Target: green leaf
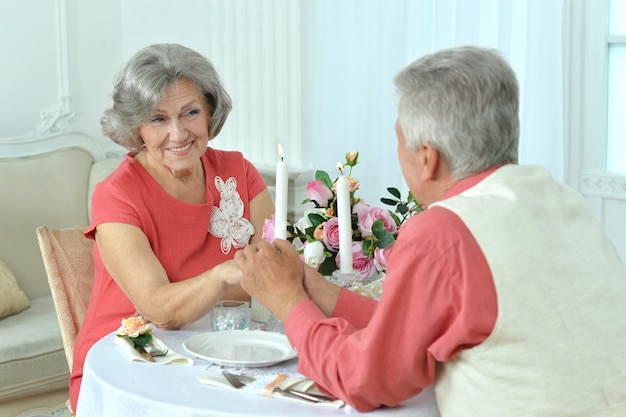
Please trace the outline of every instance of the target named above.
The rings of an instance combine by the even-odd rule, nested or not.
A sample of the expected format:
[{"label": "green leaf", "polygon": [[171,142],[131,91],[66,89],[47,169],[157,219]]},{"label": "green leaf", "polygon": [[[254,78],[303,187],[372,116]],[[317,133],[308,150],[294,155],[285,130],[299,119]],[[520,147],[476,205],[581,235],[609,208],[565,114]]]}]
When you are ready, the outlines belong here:
[{"label": "green leaf", "polygon": [[333,271],[337,270],[337,266],[335,262],[335,256],[330,256],[332,257],[327,257],[322,263],[318,269],[318,272],[323,275],[327,276],[331,276]]},{"label": "green leaf", "polygon": [[[309,213],[308,217],[312,225],[313,229],[314,229],[318,226],[326,221],[326,218],[318,214],[314,213]],[[307,228],[307,234],[309,233]]]},{"label": "green leaf", "polygon": [[362,249],[363,255],[368,256],[372,255],[373,252],[375,248],[373,241],[370,239],[365,239],[364,241],[363,239]]},{"label": "green leaf", "polygon": [[399,211],[402,215],[406,215],[407,214],[409,210],[405,204],[398,204],[397,207],[398,213]]},{"label": "green leaf", "polygon": [[332,187],[333,183],[330,177],[326,172],[321,170],[317,170],[315,174],[315,176],[316,180],[320,180],[325,186],[331,190],[332,190]]},{"label": "green leaf", "polygon": [[384,224],[382,220],[383,219],[378,219],[372,223],[372,233],[378,238],[380,233],[383,231],[384,231]]},{"label": "green leaf", "polygon": [[401,223],[402,225],[402,220],[394,213],[390,211],[389,212],[389,213],[394,220],[396,224],[397,227],[400,227]]},{"label": "green leaf", "polygon": [[377,246],[379,248],[383,249],[388,247],[394,244],[395,243],[395,239],[392,233],[386,230],[383,230],[378,237]]},{"label": "green leaf", "polygon": [[383,198],[385,197],[381,198],[380,197],[380,201],[385,204],[392,206],[398,205],[399,201],[388,198]]},{"label": "green leaf", "polygon": [[153,336],[149,333],[145,333],[133,338],[130,338],[133,342],[135,346],[145,347],[151,340]]},{"label": "green leaf", "polygon": [[391,187],[387,188],[387,189],[389,193],[390,193],[398,199],[401,199],[401,195],[400,191],[396,188],[394,187]]}]

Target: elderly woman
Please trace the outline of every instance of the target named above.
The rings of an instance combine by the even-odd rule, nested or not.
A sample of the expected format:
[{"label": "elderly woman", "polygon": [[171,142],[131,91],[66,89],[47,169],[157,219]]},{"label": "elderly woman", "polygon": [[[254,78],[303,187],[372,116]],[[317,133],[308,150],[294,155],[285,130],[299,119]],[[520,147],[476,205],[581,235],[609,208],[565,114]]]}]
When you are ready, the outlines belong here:
[{"label": "elderly woman", "polygon": [[260,240],[263,223],[273,213],[273,204],[267,187],[257,169],[238,152],[219,151],[208,147],[208,142],[221,131],[231,108],[231,100],[212,64],[200,54],[181,45],[161,44],[146,47],[133,56],[117,77],[113,92],[113,106],[106,110],[101,120],[104,134],[129,150],[121,165],[94,189],[92,204],[92,220],[84,235],[95,240],[95,281],[88,310],[74,347],[74,363],[70,380],[70,399],[72,410],[76,408],[84,360],[89,349],[99,339],[119,327],[121,319],[139,313],[164,330],[180,328],[202,317],[221,299],[249,300],[249,296],[237,284],[240,274],[232,259],[237,250]]}]

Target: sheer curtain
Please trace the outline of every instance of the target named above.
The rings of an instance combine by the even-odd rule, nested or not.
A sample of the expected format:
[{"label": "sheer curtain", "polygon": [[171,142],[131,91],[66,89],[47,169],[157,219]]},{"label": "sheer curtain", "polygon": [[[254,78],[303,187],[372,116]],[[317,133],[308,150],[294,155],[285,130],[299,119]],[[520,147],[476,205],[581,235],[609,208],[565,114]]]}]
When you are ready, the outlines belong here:
[{"label": "sheer curtain", "polygon": [[423,55],[448,47],[471,44],[499,49],[517,72],[521,93],[521,129],[520,162],[545,166],[557,179],[562,180],[564,167],[562,121],[562,0],[396,0],[321,0],[301,2],[302,27],[303,109],[303,150],[308,158],[309,168],[327,170],[333,177],[337,172],[334,166],[350,151],[360,151],[360,163],[352,174],[362,182],[358,195],[373,205],[380,205],[379,197],[387,194],[386,187],[393,186],[406,190],[396,155],[396,139],[394,129],[397,101],[393,78],[404,66]]}]

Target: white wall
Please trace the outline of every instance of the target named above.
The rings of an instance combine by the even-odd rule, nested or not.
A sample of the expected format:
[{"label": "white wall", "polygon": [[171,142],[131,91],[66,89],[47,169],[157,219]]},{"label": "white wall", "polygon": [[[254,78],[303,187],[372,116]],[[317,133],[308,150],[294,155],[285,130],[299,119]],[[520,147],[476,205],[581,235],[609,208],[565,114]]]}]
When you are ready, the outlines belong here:
[{"label": "white wall", "polygon": [[104,108],[109,105],[109,96],[111,92],[113,76],[121,66],[124,58],[122,50],[121,13],[120,0],[108,0],[104,1],[90,0],[63,0],[67,1],[69,45],[70,57],[70,86],[73,108],[75,115],[72,125],[73,130],[84,132],[100,140],[105,148],[109,150],[121,149],[101,134],[99,120]]},{"label": "white wall", "polygon": [[[234,111],[214,147],[239,150],[260,167],[268,172],[276,159],[276,143],[283,143],[293,174],[304,173],[297,181],[306,182],[316,167],[330,172],[346,151],[360,150],[363,161],[356,171],[364,186],[360,196],[375,205],[387,186],[403,186],[395,159],[394,100],[368,103],[370,89],[394,91],[391,78],[397,69],[423,53],[458,42],[481,41],[491,36],[490,31],[501,32],[502,49],[525,51],[511,59],[522,85],[522,99],[536,104],[522,105],[522,130],[521,162],[546,165],[559,180],[563,177],[565,159],[570,167],[566,181],[585,192],[612,236],[626,255],[621,198],[614,207],[609,199],[597,204],[577,178],[582,171],[598,164],[578,164],[583,155],[597,154],[584,150],[595,143],[587,139],[570,142],[576,133],[576,119],[582,111],[571,108],[565,146],[560,122],[547,110],[560,106],[562,92],[560,83],[546,82],[561,69],[543,62],[552,58],[541,45],[560,45],[562,34],[553,21],[560,17],[561,1],[546,2],[530,0],[523,2],[481,1],[479,10],[462,1],[423,2],[362,0],[383,7],[380,12],[389,13],[385,5],[393,5],[392,12],[407,17],[394,28],[384,29],[382,44],[368,54],[370,42],[381,38],[367,26],[357,28],[352,39],[340,41],[341,23],[334,22],[334,2],[327,0],[188,0],[182,3],[169,0],[0,0],[0,55],[3,59],[0,68],[0,140],[52,133],[58,130],[78,130],[96,138],[107,152],[123,151],[100,133],[99,117],[109,102],[113,76],[130,55],[143,46],[156,42],[178,42],[196,49],[213,60],[234,100]],[[401,28],[408,30],[409,57],[388,56],[385,42],[392,44],[391,34]],[[471,25],[458,19],[468,13],[485,22],[498,22],[498,15],[510,16],[512,26]],[[377,71],[378,85],[362,86],[359,71]],[[570,26],[566,43],[581,36],[584,18]],[[424,25],[438,23],[436,37],[419,36]],[[532,27],[524,41],[515,41],[514,35],[532,22]],[[321,70],[317,62],[333,60],[337,71]],[[373,136],[366,147],[360,139],[366,134]],[[535,35],[534,27],[555,28]],[[371,56],[385,63],[374,69]],[[335,93],[346,90],[353,92],[345,99]],[[575,57],[570,70],[575,72],[580,59]],[[585,99],[586,108],[601,108],[591,102]],[[291,202],[296,205],[303,199],[297,194]],[[350,57],[342,56],[342,49],[355,54]],[[359,12],[354,17],[355,21],[367,17]],[[580,2],[595,8],[594,0]],[[346,0],[342,7],[356,6]],[[336,103],[345,100],[344,110]],[[352,52],[357,43],[362,50]],[[458,27],[449,24],[456,18]]]},{"label": "white wall", "polygon": [[100,134],[99,118],[108,100],[112,75],[121,63],[120,0],[102,2],[91,0],[2,0],[0,18],[0,53],[2,57],[0,68],[0,112],[2,119],[0,126],[0,139],[42,135],[67,130],[82,131],[99,140],[106,150],[113,151],[119,149]]}]

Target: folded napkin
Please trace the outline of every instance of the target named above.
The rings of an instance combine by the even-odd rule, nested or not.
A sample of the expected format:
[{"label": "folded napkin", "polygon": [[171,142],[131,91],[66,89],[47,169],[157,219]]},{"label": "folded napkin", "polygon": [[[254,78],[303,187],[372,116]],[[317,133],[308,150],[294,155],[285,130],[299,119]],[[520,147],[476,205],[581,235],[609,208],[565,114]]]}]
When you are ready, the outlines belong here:
[{"label": "folded napkin", "polygon": [[[116,344],[125,352],[126,352],[132,361],[140,361],[149,362],[162,365],[168,364],[179,365],[193,365],[193,360],[172,350],[160,340],[153,335],[150,343],[154,349],[160,350],[167,349],[167,354],[163,356],[153,356],[154,362],[147,359],[136,349],[133,342],[129,338],[116,336],[114,339]],[[145,350],[150,351],[149,346]]]},{"label": "folded napkin", "polygon": [[[259,374],[255,375],[245,374],[239,374],[232,372],[247,384],[238,390],[243,392],[275,398],[279,398],[317,406],[323,406],[335,408],[341,408],[345,403],[338,399],[331,401],[322,401],[315,403],[308,400],[287,395],[275,390],[277,388],[284,390],[295,390],[311,394],[322,394],[313,381],[305,377],[271,373],[272,374]],[[232,389],[236,389],[221,375],[221,371],[217,374],[209,368],[209,375],[200,375],[197,377],[200,383]]]}]

